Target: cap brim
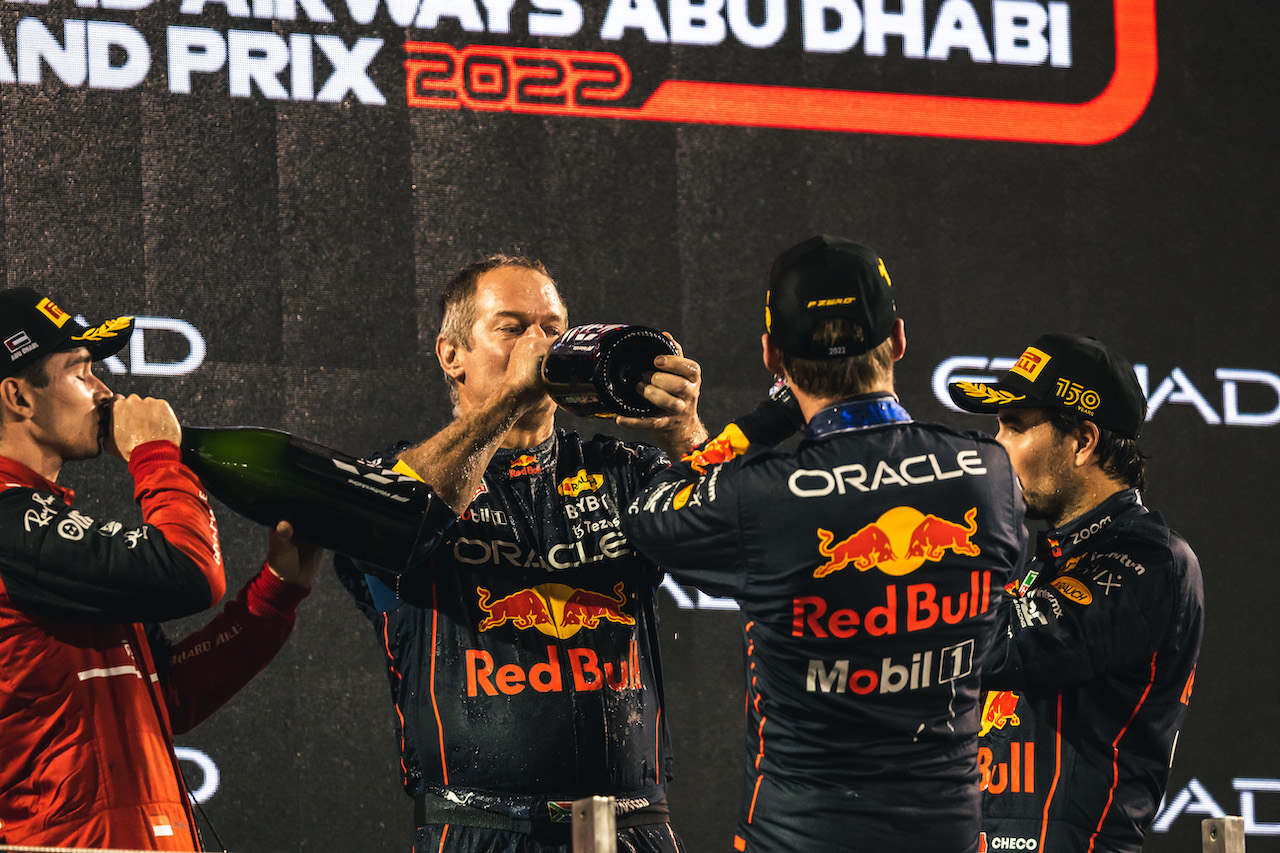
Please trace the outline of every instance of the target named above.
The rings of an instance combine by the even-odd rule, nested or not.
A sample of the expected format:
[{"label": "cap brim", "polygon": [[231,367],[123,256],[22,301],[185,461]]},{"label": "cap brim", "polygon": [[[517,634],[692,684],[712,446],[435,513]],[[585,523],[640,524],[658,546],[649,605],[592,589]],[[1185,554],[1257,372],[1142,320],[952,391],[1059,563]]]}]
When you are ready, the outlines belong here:
[{"label": "cap brim", "polygon": [[1005,407],[1038,407],[1044,404],[1000,382],[990,383],[956,382],[947,387],[952,400],[960,409],[974,413],[993,414]]},{"label": "cap brim", "polygon": [[98,326],[86,329],[70,338],[69,343],[71,347],[85,346],[94,360],[100,360],[118,353],[128,342],[134,329],[135,323],[133,316],[123,316],[106,321]]}]

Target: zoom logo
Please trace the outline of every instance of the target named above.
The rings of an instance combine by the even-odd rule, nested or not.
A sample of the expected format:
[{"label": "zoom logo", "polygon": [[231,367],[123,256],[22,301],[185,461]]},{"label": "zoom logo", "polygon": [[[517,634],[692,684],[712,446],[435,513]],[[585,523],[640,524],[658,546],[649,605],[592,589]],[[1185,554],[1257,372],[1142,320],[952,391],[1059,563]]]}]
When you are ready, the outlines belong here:
[{"label": "zoom logo", "polygon": [[[107,368],[113,375],[178,376],[193,373],[203,362],[207,353],[206,342],[199,330],[189,322],[175,318],[136,316],[134,329],[127,348],[128,366],[118,354],[103,360]],[[149,360],[148,344],[153,354],[158,351],[166,353],[163,359]],[[74,318],[82,326],[88,325],[82,316]],[[186,353],[174,359],[174,353]]]}]

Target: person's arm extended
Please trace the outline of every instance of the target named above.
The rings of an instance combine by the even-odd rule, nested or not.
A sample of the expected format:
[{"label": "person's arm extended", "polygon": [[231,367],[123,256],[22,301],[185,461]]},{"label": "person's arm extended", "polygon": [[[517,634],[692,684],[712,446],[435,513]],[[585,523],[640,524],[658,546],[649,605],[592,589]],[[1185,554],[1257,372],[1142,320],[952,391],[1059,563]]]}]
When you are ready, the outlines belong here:
[{"label": "person's arm extended", "polygon": [[457,514],[464,512],[474,498],[486,468],[508,432],[518,419],[523,410],[520,394],[505,390],[493,395],[479,407],[455,420],[435,435],[400,454],[399,459],[407,465]]},{"label": "person's arm extended", "polygon": [[[486,468],[502,442],[525,414],[535,409],[546,399],[540,372],[541,361],[552,342],[537,325],[531,327],[515,341],[509,358],[504,382],[486,398],[472,407],[434,436],[400,454],[399,459],[416,473],[457,515],[463,513],[473,500]],[[546,426],[549,434],[552,422],[548,419]]]},{"label": "person's arm extended", "polygon": [[175,733],[187,732],[220,708],[268,664],[282,648],[294,626],[297,606],[308,593],[324,552],[309,542],[294,540],[291,525],[282,521],[269,535],[268,556],[263,567],[206,627],[171,645],[157,625],[150,627],[147,634]]}]

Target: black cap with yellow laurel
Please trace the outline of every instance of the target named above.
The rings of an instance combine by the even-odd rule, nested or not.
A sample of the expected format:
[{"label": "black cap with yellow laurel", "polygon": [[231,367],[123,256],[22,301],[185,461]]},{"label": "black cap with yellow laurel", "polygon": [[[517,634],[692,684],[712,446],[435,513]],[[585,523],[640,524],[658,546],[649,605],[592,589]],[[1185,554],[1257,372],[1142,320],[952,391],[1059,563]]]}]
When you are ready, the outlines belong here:
[{"label": "black cap with yellow laurel", "polygon": [[133,317],[119,317],[92,328],[83,328],[53,302],[30,288],[21,287],[0,291],[0,340],[4,341],[0,354],[0,378],[11,376],[44,355],[85,346],[94,360],[106,358],[121,350],[129,339],[134,327]]},{"label": "black cap with yellow laurel", "polygon": [[[772,267],[766,299],[766,328],[774,345],[790,356],[818,360],[842,358],[865,353],[885,341],[892,332],[897,316],[888,275],[884,263],[875,252],[862,245],[840,238],[818,235],[779,254]],[[860,332],[831,342],[820,341],[814,336],[822,320],[840,318],[851,321]]]},{"label": "black cap with yellow laurel", "polygon": [[975,413],[994,413],[1005,407],[1032,408],[1056,408],[1080,414],[1102,427],[1128,438],[1138,438],[1145,420],[1146,401],[1133,368],[1128,362],[1094,338],[1067,334],[1045,334],[1026,349],[1011,369],[993,383],[958,382],[949,386],[950,396],[959,408]]}]

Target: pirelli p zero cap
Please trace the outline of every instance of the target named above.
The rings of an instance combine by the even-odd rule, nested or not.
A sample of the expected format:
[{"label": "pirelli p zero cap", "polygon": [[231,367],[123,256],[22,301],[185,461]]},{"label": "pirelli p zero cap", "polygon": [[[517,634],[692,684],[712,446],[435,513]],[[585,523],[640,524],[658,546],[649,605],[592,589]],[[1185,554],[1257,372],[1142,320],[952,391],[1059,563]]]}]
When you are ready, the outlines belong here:
[{"label": "pirelli p zero cap", "polygon": [[0,291],[0,339],[3,343],[0,353],[0,378],[9,377],[44,355],[86,346],[94,360],[100,360],[119,352],[128,341],[134,327],[133,317],[119,317],[90,328],[83,328],[67,313],[49,299],[29,288],[22,287]]},{"label": "pirelli p zero cap", "polygon": [[1132,366],[1096,339],[1068,334],[1045,334],[1025,350],[1013,367],[994,383],[957,382],[949,386],[950,396],[957,406],[969,412],[994,413],[1005,407],[1036,408],[1056,408],[1080,414],[1102,427],[1128,438],[1138,438],[1145,420],[1146,401]]},{"label": "pirelli p zero cap", "polygon": [[[869,248],[845,239],[820,234],[790,248],[777,257],[772,267],[766,299],[766,328],[774,345],[790,356],[816,360],[836,359],[865,353],[885,341],[892,332],[897,316],[891,289],[892,284],[883,261]],[[823,320],[841,318],[851,321],[855,328],[853,333],[831,342],[818,341],[814,335]]]}]

